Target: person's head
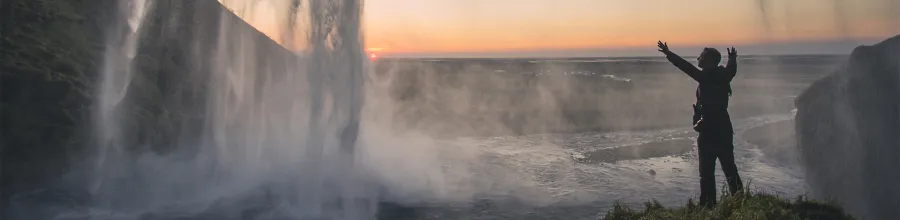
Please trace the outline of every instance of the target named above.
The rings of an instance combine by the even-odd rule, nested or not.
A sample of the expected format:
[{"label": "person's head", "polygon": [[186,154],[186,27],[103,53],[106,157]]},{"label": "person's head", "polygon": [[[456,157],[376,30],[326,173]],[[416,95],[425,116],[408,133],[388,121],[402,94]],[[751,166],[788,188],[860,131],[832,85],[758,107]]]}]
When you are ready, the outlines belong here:
[{"label": "person's head", "polygon": [[698,59],[698,66],[705,69],[708,68],[714,68],[718,66],[721,61],[721,54],[717,49],[713,48],[704,48],[700,55],[697,59]]}]

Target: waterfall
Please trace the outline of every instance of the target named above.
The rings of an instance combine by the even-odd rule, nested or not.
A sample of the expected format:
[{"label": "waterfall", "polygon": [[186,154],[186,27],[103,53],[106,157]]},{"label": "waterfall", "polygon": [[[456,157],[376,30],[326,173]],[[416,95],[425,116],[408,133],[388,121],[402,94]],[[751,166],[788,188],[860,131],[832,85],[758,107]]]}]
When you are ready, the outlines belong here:
[{"label": "waterfall", "polygon": [[[374,219],[376,201],[375,194],[355,162],[366,62],[360,30],[362,2],[358,0],[332,0],[292,1],[284,16],[289,31],[306,29],[307,38],[303,52],[291,53],[264,37],[228,11],[217,12],[217,20],[204,23],[206,14],[190,10],[213,7],[206,1],[187,2],[162,0],[132,1],[122,0],[121,22],[112,22],[100,90],[100,100],[96,126],[97,152],[90,191],[97,205],[128,216],[139,216],[151,213],[229,213],[235,210],[264,209],[270,217],[350,219]],[[193,39],[175,39],[191,41],[189,47],[175,48],[186,50],[192,72],[176,73],[159,73],[159,75],[202,80],[184,87],[205,87],[205,89],[170,87],[176,89],[199,90],[204,94],[198,101],[182,105],[202,110],[200,131],[186,132],[188,121],[171,123],[170,130],[182,131],[160,138],[152,135],[167,134],[165,129],[135,122],[137,113],[131,114],[128,105],[141,104],[137,97],[150,92],[128,86],[139,81],[137,74],[155,74],[150,71],[142,71],[133,61],[140,52],[140,36],[159,33],[164,45],[168,37],[181,35],[165,31],[171,26],[185,25],[193,21],[195,26],[215,26],[198,31]],[[157,120],[175,120],[184,107],[163,106],[163,111],[154,115]],[[173,150],[161,153],[145,149],[159,143],[168,143]],[[141,26],[152,18],[158,23],[153,30],[145,33]],[[177,99],[169,90],[162,90],[162,99]],[[293,19],[308,15],[308,22],[305,26]],[[142,83],[178,84],[160,80]],[[208,29],[216,32],[203,33]]]}]

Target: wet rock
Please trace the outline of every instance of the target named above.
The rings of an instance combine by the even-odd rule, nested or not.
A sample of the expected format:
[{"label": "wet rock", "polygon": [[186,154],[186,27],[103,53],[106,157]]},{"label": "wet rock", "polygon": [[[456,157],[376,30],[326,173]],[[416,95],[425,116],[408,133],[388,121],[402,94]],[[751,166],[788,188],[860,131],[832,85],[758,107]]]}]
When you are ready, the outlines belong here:
[{"label": "wet rock", "polygon": [[796,128],[800,153],[806,168],[808,182],[816,196],[834,199],[851,213],[864,219],[892,219],[900,214],[900,190],[896,187],[900,179],[900,140],[900,71],[900,35],[874,45],[857,47],[845,65],[832,74],[814,83],[797,98]]},{"label": "wet rock", "polygon": [[[92,122],[96,112],[94,95],[97,91],[108,26],[116,14],[118,0],[51,1],[11,0],[3,2],[0,11],[3,33],[0,43],[0,98],[0,148],[0,219],[12,195],[48,187],[62,175],[74,169],[87,156],[91,141]],[[216,47],[219,28],[226,27],[235,34],[257,41],[255,54],[275,68],[297,60],[294,54],[252,27],[214,0],[181,1],[177,0],[157,0],[143,27],[143,34],[135,61],[136,71],[122,108],[122,131],[131,152],[151,152],[163,154],[181,147],[171,143],[182,143],[186,146],[194,146],[201,141],[198,133],[205,126],[203,119],[207,113],[204,101],[209,90],[207,78],[214,73],[213,64],[209,59],[195,59],[199,55],[211,54]]]}]

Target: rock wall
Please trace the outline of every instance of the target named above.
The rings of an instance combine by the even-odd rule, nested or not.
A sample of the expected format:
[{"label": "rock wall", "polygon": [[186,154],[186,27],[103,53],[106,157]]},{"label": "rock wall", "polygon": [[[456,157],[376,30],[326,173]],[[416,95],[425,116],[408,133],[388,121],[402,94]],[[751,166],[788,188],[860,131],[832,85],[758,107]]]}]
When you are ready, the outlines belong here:
[{"label": "rock wall", "polygon": [[[0,164],[0,210],[5,210],[12,195],[56,184],[59,177],[75,169],[90,153],[92,142],[91,132],[96,111],[96,99],[100,73],[110,22],[117,18],[116,9],[119,0],[9,0],[0,2],[2,22],[0,49],[0,125]],[[136,72],[128,90],[121,120],[126,120],[122,129],[131,151],[165,153],[176,148],[200,141],[199,132],[204,124],[208,78],[214,71],[211,56],[225,44],[253,44],[249,49],[256,54],[258,66],[265,66],[270,74],[297,61],[295,55],[249,25],[214,0],[155,0],[143,27],[138,56],[135,61]],[[268,77],[263,73],[255,77]]]},{"label": "rock wall", "polygon": [[796,127],[801,155],[806,166],[808,182],[817,196],[833,199],[855,215],[867,219],[892,219],[900,214],[900,191],[897,187],[900,179],[900,98],[900,35],[874,45],[856,47],[847,63],[833,74],[815,82],[795,100],[797,108]]},{"label": "rock wall", "polygon": [[103,9],[113,6],[114,1],[103,0],[91,1],[56,1],[12,0],[2,2],[2,23],[0,47],[0,120],[0,143],[2,150],[0,161],[0,205],[5,205],[11,193],[33,188],[44,183],[66,171],[70,153],[86,145],[92,98],[96,80],[98,65],[103,52],[103,34],[106,23],[114,15]]}]

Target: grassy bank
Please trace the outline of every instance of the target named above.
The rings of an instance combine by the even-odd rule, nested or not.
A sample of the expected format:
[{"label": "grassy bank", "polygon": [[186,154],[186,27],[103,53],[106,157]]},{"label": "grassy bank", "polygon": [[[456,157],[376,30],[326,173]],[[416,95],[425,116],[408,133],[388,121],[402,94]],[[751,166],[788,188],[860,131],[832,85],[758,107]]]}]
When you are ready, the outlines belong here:
[{"label": "grassy bank", "polygon": [[644,207],[637,209],[630,208],[622,204],[617,204],[607,213],[603,219],[608,220],[634,220],[638,219],[645,220],[657,219],[664,220],[734,219],[760,220],[764,219],[781,220],[807,219],[814,220],[833,220],[854,219],[838,207],[827,202],[809,200],[802,196],[792,200],[785,199],[766,193],[748,191],[737,195],[721,197],[717,206],[713,208],[702,208],[693,201],[689,200],[685,206],[677,208],[667,208],[655,201],[645,203]]}]

